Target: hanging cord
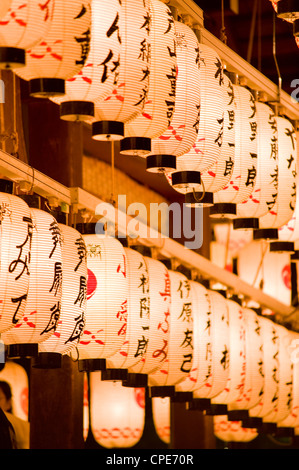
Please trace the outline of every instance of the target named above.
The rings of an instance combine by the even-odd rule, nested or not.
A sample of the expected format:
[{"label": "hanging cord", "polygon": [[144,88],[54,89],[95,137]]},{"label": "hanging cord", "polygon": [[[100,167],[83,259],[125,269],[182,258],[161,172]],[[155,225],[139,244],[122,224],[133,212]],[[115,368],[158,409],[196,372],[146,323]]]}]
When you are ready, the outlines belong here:
[{"label": "hanging cord", "polygon": [[200,203],[204,198],[206,193],[205,188],[204,182],[202,181],[201,180],[201,184],[203,188],[203,190],[202,194],[199,199],[196,195],[196,192],[194,188],[193,189],[193,196],[196,202]]},{"label": "hanging cord", "polygon": [[114,142],[115,141],[111,140],[111,197],[110,201],[114,207],[116,203],[115,198],[115,153]]},{"label": "hanging cord", "polygon": [[[257,270],[254,280],[252,284],[253,288],[254,287],[257,280],[259,274],[262,269],[263,272],[263,264],[265,256],[267,252],[267,244],[266,244],[264,249],[263,250],[262,257]],[[262,277],[259,288],[260,286],[261,290],[263,286],[263,274],[262,272]]]},{"label": "hanging cord", "polygon": [[222,26],[221,24],[220,37],[221,41],[225,44],[227,44],[227,39],[225,23],[224,3],[224,0],[221,0],[221,18]]}]

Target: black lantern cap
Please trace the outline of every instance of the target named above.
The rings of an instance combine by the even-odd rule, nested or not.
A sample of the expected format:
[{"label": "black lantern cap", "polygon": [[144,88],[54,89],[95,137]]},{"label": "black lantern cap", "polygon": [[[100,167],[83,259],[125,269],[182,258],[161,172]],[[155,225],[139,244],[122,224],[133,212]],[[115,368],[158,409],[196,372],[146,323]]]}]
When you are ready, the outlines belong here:
[{"label": "black lantern cap", "polygon": [[94,103],[90,101],[81,101],[65,101],[60,104],[60,119],[68,121],[84,121],[90,118],[94,117]]},{"label": "black lantern cap", "polygon": [[277,424],[273,422],[263,422],[261,429],[263,433],[268,434],[275,434],[277,429]]},{"label": "black lantern cap", "polygon": [[37,357],[34,357],[31,362],[32,366],[32,367],[42,369],[54,369],[61,368],[62,362],[62,356],[60,353],[50,352],[40,352]]},{"label": "black lantern cap", "polygon": [[206,410],[206,414],[212,416],[223,415],[227,415],[227,405],[223,404],[211,404],[209,408],[207,409]]},{"label": "black lantern cap", "polygon": [[278,229],[274,229],[271,228],[267,229],[258,229],[253,231],[253,239],[255,240],[268,239],[277,240],[278,238]]},{"label": "black lantern cap", "polygon": [[230,410],[229,412],[228,410],[227,416],[229,421],[241,421],[249,417],[249,413],[248,410]]},{"label": "black lantern cap", "polygon": [[237,208],[236,204],[230,203],[215,203],[210,209],[210,217],[215,218],[235,218],[237,213]]},{"label": "black lantern cap", "polygon": [[92,123],[92,138],[95,140],[109,141],[112,140],[121,140],[124,136],[124,123],[117,121],[97,121]]},{"label": "black lantern cap", "polygon": [[12,344],[8,345],[7,352],[7,357],[11,359],[30,358],[37,357],[38,353],[38,344],[36,343],[23,343],[21,344]]},{"label": "black lantern cap", "polygon": [[25,51],[24,49],[9,47],[0,47],[0,68],[4,69],[17,68],[25,66],[26,60],[25,55]]},{"label": "black lantern cap", "polygon": [[239,218],[233,220],[233,228],[236,230],[240,230],[259,229],[259,219],[257,218]]},{"label": "black lantern cap", "polygon": [[104,359],[83,359],[78,361],[78,368],[79,372],[85,372],[102,371],[106,369],[106,360]]},{"label": "black lantern cap", "polygon": [[291,255],[291,261],[299,261],[299,250],[294,250],[294,251]]},{"label": "black lantern cap", "polygon": [[128,373],[126,379],[122,381],[122,386],[126,387],[130,387],[134,388],[147,387],[148,382],[148,378],[147,374],[135,373]]},{"label": "black lantern cap", "polygon": [[29,92],[31,96],[38,98],[46,98],[56,96],[60,96],[65,94],[65,82],[63,79],[49,78],[39,78],[37,79],[33,79],[29,81]]},{"label": "black lantern cap", "polygon": [[126,380],[128,373],[127,369],[113,369],[107,368],[101,372],[101,380],[104,381],[121,381]]},{"label": "black lantern cap", "polygon": [[148,155],[151,151],[151,140],[150,138],[140,137],[127,137],[123,139],[122,138],[120,145],[120,154],[131,155],[144,156]]},{"label": "black lantern cap", "polygon": [[13,181],[8,180],[4,179],[0,179],[0,192],[9,194],[13,194],[13,189],[14,185]]},{"label": "black lantern cap", "polygon": [[176,156],[174,155],[160,154],[162,155],[151,155],[146,158],[146,169],[148,172],[157,173],[163,173],[167,171],[177,170],[176,169]]},{"label": "black lantern cap", "polygon": [[41,198],[39,195],[35,194],[29,195],[30,194],[25,194],[23,195],[19,195],[20,198],[25,201],[30,208],[41,209]]},{"label": "black lantern cap", "polygon": [[175,387],[173,386],[151,386],[153,387],[149,387],[149,396],[150,398],[159,397],[163,398],[166,397],[173,397],[175,394]]},{"label": "black lantern cap", "polygon": [[244,419],[240,420],[242,421],[242,427],[244,428],[257,429],[257,430],[261,429],[263,425],[263,421],[262,418],[256,417],[251,417],[249,416]]},{"label": "black lantern cap", "polygon": [[210,409],[211,403],[209,399],[199,398],[194,398],[189,402],[187,404],[187,410],[192,411],[196,410],[203,411]]},{"label": "black lantern cap", "polygon": [[191,392],[185,392],[175,391],[174,395],[171,398],[172,401],[177,403],[190,402],[193,400],[193,393]]},{"label": "black lantern cap", "polygon": [[83,235],[105,234],[104,224],[103,224],[99,222],[95,223],[92,222],[88,223],[79,223],[74,227],[77,231]]},{"label": "black lantern cap", "polygon": [[180,188],[180,187],[184,187],[189,184],[194,184],[201,185],[201,173],[196,171],[177,171],[172,174],[172,186]]},{"label": "black lantern cap", "polygon": [[279,0],[277,3],[277,16],[280,18],[288,18],[293,19],[297,17],[298,19],[299,15],[299,8],[298,1],[296,0]]},{"label": "black lantern cap", "polygon": [[185,197],[185,203],[188,205],[194,205],[213,206],[214,198],[214,194],[210,192],[202,192],[194,191],[196,192],[191,192],[186,194]]},{"label": "black lantern cap", "polygon": [[293,253],[295,250],[294,243],[292,242],[276,241],[270,243],[270,252],[289,252]]}]

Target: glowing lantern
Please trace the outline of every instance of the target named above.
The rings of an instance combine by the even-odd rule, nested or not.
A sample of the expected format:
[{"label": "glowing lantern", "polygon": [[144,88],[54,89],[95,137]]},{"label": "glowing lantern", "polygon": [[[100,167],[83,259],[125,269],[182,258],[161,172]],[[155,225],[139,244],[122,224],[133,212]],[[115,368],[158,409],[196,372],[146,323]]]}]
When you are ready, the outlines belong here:
[{"label": "glowing lantern", "polygon": [[0,8],[0,18],[1,18],[6,14],[10,7],[12,2],[12,0],[2,0]]},{"label": "glowing lantern", "polygon": [[128,283],[126,269],[126,256],[123,246],[118,240],[99,233],[95,234],[95,224],[84,224],[76,227],[82,234],[87,250],[87,265],[88,273],[86,319],[84,330],[77,347],[79,356],[79,370],[101,370],[106,367],[106,359],[113,355],[123,346],[123,332],[126,326],[127,316]]},{"label": "glowing lantern", "polygon": [[151,152],[151,139],[156,138],[163,134],[170,125],[174,111],[175,105],[176,81],[176,64],[175,43],[174,20],[170,10],[167,5],[158,0],[150,0],[151,22],[150,36],[151,50],[150,67],[149,88],[147,98],[144,105],[143,112],[133,120],[125,125],[125,137],[121,142],[120,150],[122,154],[133,154],[139,156],[143,156]]},{"label": "glowing lantern", "polygon": [[[149,38],[151,22],[149,0],[145,0],[141,2],[138,0],[122,0],[119,21],[114,27],[118,29],[121,44],[119,57],[112,61],[114,66],[115,78],[114,86],[112,92],[104,99],[97,100],[95,103],[95,120],[92,125],[92,138],[98,140],[119,140],[123,138],[124,134],[124,124],[133,119],[142,112],[147,97],[150,71],[150,43]],[[110,66],[109,61],[106,66]]]},{"label": "glowing lantern", "polygon": [[175,109],[172,118],[171,124],[163,134],[152,140],[152,153],[146,158],[147,171],[152,172],[163,172],[167,170],[172,170],[176,168],[176,157],[180,156],[189,151],[196,140],[198,131],[200,107],[200,73],[198,57],[199,44],[195,34],[188,26],[182,23],[175,21],[175,32],[176,44],[177,66]]},{"label": "glowing lantern", "polygon": [[[36,0],[25,2],[22,0],[11,0],[9,9],[4,16],[1,16],[0,27],[0,68],[7,68],[23,67],[25,64],[25,50],[37,44],[47,34],[51,24],[54,6],[54,0],[48,0],[42,1]],[[1,8],[7,6],[7,1],[1,1]]]},{"label": "glowing lantern", "polygon": [[103,99],[111,93],[116,76],[113,72],[116,60],[120,52],[120,38],[118,32],[118,24],[121,6],[119,0],[91,0],[91,12],[92,18],[89,51],[84,65],[80,71],[65,81],[65,95],[52,98],[52,101],[60,105],[60,117],[64,120],[76,120],[89,121],[93,119],[94,115],[94,103],[96,100]]},{"label": "glowing lantern", "polygon": [[62,264],[63,268],[62,285],[61,311],[59,321],[56,330],[50,338],[40,344],[38,358],[33,359],[33,367],[50,367],[61,366],[61,354],[71,354],[74,349],[77,345],[83,332],[85,322],[86,302],[87,280],[86,246],[82,237],[78,231],[63,224],[58,224],[61,233],[62,241]]},{"label": "glowing lantern", "polygon": [[141,354],[140,345],[147,344],[149,339],[150,310],[149,277],[146,263],[142,254],[135,250],[128,248],[124,248],[126,259],[126,272],[128,283],[127,314],[127,320],[122,331],[123,341],[122,346],[116,354],[107,359],[106,364],[106,370],[102,371],[102,379],[108,379],[125,378],[125,373],[128,368],[136,366],[141,360],[144,354]]},{"label": "glowing lantern", "polygon": [[278,132],[278,165],[276,179],[277,190],[272,199],[268,213],[259,219],[259,229],[254,232],[254,239],[269,238],[278,239],[278,229],[287,223],[292,217],[294,213],[296,202],[296,172],[297,150],[297,145],[295,129],[292,124],[288,119],[279,116],[274,118],[276,119]]},{"label": "glowing lantern", "polygon": [[29,284],[31,270],[30,266],[32,227],[32,222],[30,210],[27,204],[20,197],[0,192],[0,218],[1,222],[0,229],[0,282],[0,332],[3,333],[19,324],[24,314]]},{"label": "glowing lantern", "polygon": [[[210,47],[202,44],[198,44],[199,82],[198,84],[200,92],[200,117],[198,125],[198,132],[196,140],[191,149],[182,156],[178,156],[176,168],[176,172],[167,172],[166,177],[171,180],[171,183],[174,189],[184,193],[192,193],[192,190],[198,191],[202,189],[201,184],[201,177],[202,172],[208,169],[218,162],[220,155],[223,138],[224,124],[224,104],[225,92],[222,62],[217,53]],[[200,201],[205,202],[204,197]]]},{"label": "glowing lantern", "polygon": [[15,416],[23,420],[28,421],[28,405],[29,381],[27,373],[23,366],[10,360],[5,363],[4,367],[0,373],[0,381],[6,381],[10,385],[12,393],[12,411]]},{"label": "glowing lantern", "polygon": [[147,256],[144,256],[148,273],[149,283],[149,290],[148,294],[150,299],[149,314],[150,321],[149,326],[149,337],[147,342],[145,337],[140,339],[136,353],[136,357],[141,357],[141,360],[134,366],[128,368],[128,377],[123,382],[123,386],[135,386],[141,384],[143,386],[147,385],[147,376],[155,372],[163,366],[168,357],[169,351],[170,326],[171,304],[171,287],[169,271],[163,263]]},{"label": "glowing lantern", "polygon": [[257,138],[257,176],[255,185],[253,191],[247,200],[242,203],[237,205],[237,218],[233,221],[234,229],[255,229],[259,228],[259,218],[267,214],[271,209],[273,198],[277,191],[278,152],[278,132],[274,113],[268,105],[260,102],[256,102],[256,115],[258,131]]},{"label": "glowing lantern", "polygon": [[2,335],[2,339],[8,347],[8,354],[11,358],[36,356],[38,351],[38,344],[46,340],[56,331],[60,317],[62,290],[62,275],[63,271],[61,245],[61,233],[56,220],[52,215],[39,209],[30,208],[31,220],[31,247],[30,278],[27,299],[24,314],[21,320],[11,329]]},{"label": "glowing lantern", "polygon": [[92,372],[90,375],[90,386],[91,428],[95,441],[103,447],[108,448],[131,448],[139,442],[142,436],[145,422],[145,388],[130,388],[122,387],[121,382],[111,382],[101,381],[101,372]]},{"label": "glowing lantern", "polygon": [[160,439],[166,444],[170,444],[170,397],[152,397],[152,406],[153,420],[156,432]]},{"label": "glowing lantern", "polygon": [[244,87],[239,85],[233,85],[235,98],[235,158],[233,171],[230,181],[225,187],[214,194],[214,206],[211,207],[210,214],[213,217],[224,217],[228,218],[235,217],[237,212],[237,204],[243,203],[253,192],[256,180],[257,168],[257,133],[256,106],[254,97],[250,91]]},{"label": "glowing lantern", "polygon": [[257,438],[258,434],[257,429],[243,427],[241,421],[230,421],[226,415],[220,415],[214,417],[214,435],[219,439],[225,442],[250,442]]},{"label": "glowing lantern", "polygon": [[154,373],[149,375],[148,384],[150,388],[149,391],[151,397],[158,396],[172,396],[175,390],[175,385],[184,380],[191,371],[193,360],[193,329],[192,296],[191,288],[187,277],[179,272],[175,272],[170,270],[169,273],[171,292],[171,303],[169,323],[170,332],[168,348],[168,358],[164,361],[163,366]]},{"label": "glowing lantern", "polygon": [[16,74],[25,80],[29,81],[29,88],[31,96],[40,97],[46,97],[63,94],[65,93],[65,80],[71,77],[82,68],[86,60],[89,48],[90,38],[91,11],[90,6],[90,0],[75,0],[71,2],[66,2],[63,0],[55,0],[55,5],[52,22],[48,32],[38,44],[31,48],[27,48],[26,55],[26,66],[15,70]]}]

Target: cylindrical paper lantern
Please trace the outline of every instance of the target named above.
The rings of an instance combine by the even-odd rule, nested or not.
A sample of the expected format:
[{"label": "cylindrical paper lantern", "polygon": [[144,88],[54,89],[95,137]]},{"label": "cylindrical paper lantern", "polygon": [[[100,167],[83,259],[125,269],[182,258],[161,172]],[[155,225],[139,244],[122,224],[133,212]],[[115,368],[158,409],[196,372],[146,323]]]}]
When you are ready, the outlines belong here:
[{"label": "cylindrical paper lantern", "polygon": [[84,329],[86,311],[87,295],[87,269],[86,248],[85,243],[80,233],[76,230],[63,224],[59,224],[62,240],[62,265],[63,269],[62,284],[61,312],[56,330],[50,338],[40,344],[38,358],[32,362],[35,367],[59,367],[61,364],[61,354],[71,354],[75,347],[77,346]]},{"label": "cylindrical paper lantern", "polygon": [[177,160],[176,171],[172,172],[167,172],[167,178],[171,179],[171,183],[174,189],[180,192],[185,193],[202,190],[200,177],[203,171],[208,169],[218,162],[220,155],[223,140],[224,124],[224,105],[225,91],[222,62],[218,54],[211,48],[203,44],[198,44],[199,82],[198,84],[200,92],[200,115],[197,138],[191,149],[182,156],[178,156]]},{"label": "cylindrical paper lantern", "polygon": [[277,191],[278,154],[278,131],[275,116],[270,106],[260,102],[256,102],[256,115],[258,131],[257,136],[257,176],[254,189],[249,198],[242,203],[237,205],[237,218],[233,221],[234,229],[255,229],[259,228],[259,218],[267,214],[271,209],[271,205]]},{"label": "cylindrical paper lantern", "polygon": [[256,114],[256,104],[253,94],[246,88],[242,86],[233,84],[236,108],[235,106],[235,158],[233,172],[229,183],[221,190],[215,193],[214,198],[214,206],[211,207],[210,214],[213,217],[227,217],[225,218],[235,217],[237,208],[237,204],[241,204],[250,196],[254,189],[258,167],[257,162],[257,131],[258,133]]},{"label": "cylindrical paper lantern", "polygon": [[167,170],[172,170],[176,168],[176,157],[180,156],[189,151],[196,140],[198,132],[200,108],[200,73],[199,50],[199,44],[195,34],[188,26],[175,20],[175,32],[176,44],[177,66],[175,109],[172,118],[171,124],[163,134],[152,140],[152,151],[146,160],[147,171],[152,172],[163,172]]},{"label": "cylindrical paper lantern", "polygon": [[90,388],[91,428],[95,441],[103,447],[108,449],[115,448],[131,448],[139,442],[143,433],[145,421],[145,388],[130,388],[122,387],[121,382],[111,382],[101,381],[101,372],[92,372],[90,375]]},{"label": "cylindrical paper lantern", "polygon": [[163,134],[171,124],[175,106],[176,82],[176,64],[174,20],[168,6],[159,0],[150,0],[151,24],[150,35],[151,51],[149,85],[148,93],[142,113],[133,120],[125,125],[125,137],[120,144],[120,150],[122,154],[131,154],[139,156],[144,156],[151,152],[151,139],[156,138]]},{"label": "cylindrical paper lantern", "polygon": [[12,2],[12,0],[2,0],[0,7],[0,19],[6,14],[10,7]]},{"label": "cylindrical paper lantern", "polygon": [[[54,0],[48,0],[44,1],[34,0],[26,2],[22,0],[11,0],[9,9],[4,16],[0,17],[0,68],[7,68],[24,67],[26,60],[25,50],[34,46],[47,34],[51,25],[54,7]],[[5,0],[3,6],[8,6]],[[3,2],[1,1],[1,9]]]},{"label": "cylindrical paper lantern", "polygon": [[38,351],[38,344],[48,339],[57,330],[61,309],[63,267],[62,262],[61,239],[61,231],[55,218],[50,214],[39,209],[31,208],[30,212],[32,220],[31,233],[31,247],[30,276],[28,294],[24,314],[21,320],[11,329],[2,335],[2,339],[8,347],[8,355],[13,358],[30,356],[36,356]]},{"label": "cylindrical paper lantern", "polygon": [[33,227],[31,213],[27,203],[17,196],[0,192],[0,260],[0,323],[0,332],[3,333],[20,323],[24,313],[26,304],[31,272],[31,268],[30,264],[32,247],[32,235]]},{"label": "cylindrical paper lantern", "polygon": [[151,401],[152,401],[152,406],[153,420],[156,432],[159,438],[166,444],[170,444],[170,406],[171,406],[169,397],[153,397]]},{"label": "cylindrical paper lantern", "polygon": [[77,346],[79,357],[79,370],[98,370],[106,367],[106,359],[113,355],[123,346],[123,333],[126,327],[127,315],[128,283],[126,269],[126,257],[124,249],[119,240],[109,237],[104,234],[95,233],[95,224],[82,226],[77,226],[85,242],[87,251],[87,263],[88,273],[86,319],[84,331]]},{"label": "cylindrical paper lantern", "polygon": [[120,52],[121,45],[119,31],[119,20],[121,8],[121,3],[117,0],[91,0],[91,13],[92,17],[89,50],[86,60],[80,71],[65,81],[65,95],[52,98],[52,101],[60,105],[60,116],[62,120],[91,121],[94,117],[94,101],[105,98],[112,92],[114,83],[117,78],[117,64]]},{"label": "cylindrical paper lantern", "polygon": [[115,82],[112,92],[104,99],[97,100],[95,103],[95,120],[92,124],[92,138],[98,140],[121,140],[124,136],[124,124],[129,121],[137,117],[142,111],[147,98],[150,72],[150,42],[149,38],[151,23],[149,0],[145,0],[141,2],[138,0],[122,0],[119,21],[114,27],[118,27],[118,31],[121,42],[120,52],[119,57],[113,61],[114,67],[116,71]]},{"label": "cylindrical paper lantern", "polygon": [[171,303],[169,323],[170,331],[168,351],[168,358],[164,361],[163,366],[154,373],[149,375],[148,384],[150,388],[150,396],[172,396],[175,391],[175,385],[184,380],[190,372],[193,364],[193,315],[192,294],[190,285],[186,276],[178,272],[169,270],[170,283],[171,289]]},{"label": "cylindrical paper lantern", "polygon": [[16,69],[16,74],[29,82],[29,91],[32,96],[39,97],[46,97],[63,94],[65,93],[65,80],[71,77],[81,69],[85,63],[89,49],[90,37],[91,13],[90,0],[74,0],[70,2],[66,2],[63,0],[55,0],[55,5],[52,22],[48,32],[38,44],[26,51],[26,65],[20,69]]},{"label": "cylindrical paper lantern", "polygon": [[278,239],[278,229],[287,223],[292,217],[294,213],[296,202],[296,182],[297,160],[297,143],[295,130],[291,122],[284,117],[276,116],[277,127],[278,131],[278,166],[276,178],[277,190],[273,196],[272,200],[268,202],[269,212],[259,219],[259,229],[254,232],[254,239],[269,238]]},{"label": "cylindrical paper lantern", "polygon": [[8,360],[5,364],[3,369],[0,372],[0,380],[5,381],[10,385],[12,393],[12,411],[15,416],[21,419],[26,421],[28,420],[29,388],[29,381],[27,373],[24,367],[14,361]]},{"label": "cylindrical paper lantern", "polygon": [[223,441],[228,443],[233,442],[250,442],[258,437],[257,429],[252,428],[248,428],[242,427],[242,421],[230,421],[226,415],[220,415],[213,418],[214,422],[214,435],[219,439]]}]

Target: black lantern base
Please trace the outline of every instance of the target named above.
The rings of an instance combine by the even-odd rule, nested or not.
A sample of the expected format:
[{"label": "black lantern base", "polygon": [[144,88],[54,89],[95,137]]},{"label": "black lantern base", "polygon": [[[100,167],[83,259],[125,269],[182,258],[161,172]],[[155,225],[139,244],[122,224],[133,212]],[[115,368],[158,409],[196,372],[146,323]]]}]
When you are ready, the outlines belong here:
[{"label": "black lantern base", "polygon": [[227,405],[223,404],[213,404],[211,403],[210,407],[206,410],[206,414],[212,416],[223,415],[227,415]]},{"label": "black lantern base", "polygon": [[122,140],[121,139],[120,148],[120,153],[126,155],[131,155],[143,157],[147,156],[151,151],[151,140],[150,138],[140,137],[127,137]]},{"label": "black lantern base", "polygon": [[199,186],[201,185],[201,173],[196,171],[177,171],[172,174],[172,186],[176,189],[181,189]]},{"label": "black lantern base", "polygon": [[193,399],[193,393],[191,392],[182,392],[176,391],[173,397],[171,398],[173,402],[178,403],[182,403],[191,402]]},{"label": "black lantern base", "polygon": [[106,360],[104,359],[83,359],[78,361],[78,368],[79,372],[87,372],[100,371],[104,371],[106,368]]},{"label": "black lantern base", "polygon": [[237,213],[237,208],[236,204],[230,203],[215,203],[210,209],[210,217],[215,218],[224,218],[231,219],[236,217]]},{"label": "black lantern base", "polygon": [[259,229],[259,219],[257,218],[238,218],[233,220],[233,229],[236,230],[242,230]]},{"label": "black lantern base", "polygon": [[9,194],[13,194],[14,185],[13,181],[8,180],[4,179],[0,179],[0,192],[6,193]]},{"label": "black lantern base", "polygon": [[278,241],[276,242],[270,242],[270,252],[276,252],[280,253],[285,252],[292,253],[295,251],[294,244],[293,242],[288,242]]},{"label": "black lantern base", "polygon": [[33,358],[38,356],[38,344],[36,343],[25,343],[23,344],[14,344],[8,345],[7,352],[7,356],[9,359],[28,358]]},{"label": "black lantern base", "polygon": [[185,201],[186,205],[190,206],[194,206],[201,205],[206,207],[210,207],[213,206],[214,198],[214,194],[209,192],[201,192],[195,191],[193,192],[187,193],[185,196]]},{"label": "black lantern base", "polygon": [[25,51],[24,49],[9,47],[0,47],[0,68],[3,69],[10,69],[24,67],[26,62],[26,58]]},{"label": "black lantern base", "polygon": [[62,120],[75,122],[80,121],[86,121],[94,117],[94,103],[89,101],[65,101],[60,104],[60,117]]},{"label": "black lantern base", "polygon": [[261,429],[263,433],[268,434],[276,434],[277,428],[277,424],[275,423],[267,422],[263,422]]},{"label": "black lantern base", "polygon": [[146,374],[134,373],[128,373],[126,379],[122,381],[122,385],[125,387],[130,387],[134,388],[147,387],[148,381],[148,377]]},{"label": "black lantern base", "polygon": [[262,418],[254,417],[250,417],[250,416],[242,420],[242,426],[243,428],[258,429],[258,430],[262,428],[263,424],[263,422]]},{"label": "black lantern base", "polygon": [[149,388],[149,396],[150,398],[159,397],[163,398],[166,397],[173,397],[175,394],[175,387],[173,386],[152,386],[150,387]]},{"label": "black lantern base", "polygon": [[101,380],[104,381],[121,381],[126,380],[128,373],[127,369],[111,369],[107,368],[101,372]]},{"label": "black lantern base", "polygon": [[33,358],[31,363],[33,368],[46,369],[54,369],[61,368],[62,362],[62,355],[58,353],[50,352],[40,352],[37,357]]},{"label": "black lantern base", "polygon": [[117,121],[97,121],[92,123],[92,139],[102,141],[118,141],[124,138],[124,123]]},{"label": "black lantern base", "polygon": [[63,79],[47,78],[40,78],[38,79],[33,79],[29,81],[29,92],[30,96],[38,98],[47,98],[56,96],[60,96],[65,94],[65,82]]},{"label": "black lantern base", "polygon": [[277,17],[283,19],[290,19],[294,20],[295,18],[299,18],[299,8],[298,1],[294,0],[280,0],[277,4]]},{"label": "black lantern base", "polygon": [[209,399],[206,399],[194,398],[189,402],[187,404],[187,410],[192,411],[196,410],[199,411],[205,411],[209,409],[211,405],[211,403]]},{"label": "black lantern base", "polygon": [[229,412],[228,410],[227,416],[229,421],[243,421],[243,420],[248,418],[249,416],[248,410],[230,410]]},{"label": "black lantern base", "polygon": [[253,239],[256,240],[266,239],[267,240],[277,240],[278,238],[278,229],[274,229],[268,228],[270,229],[260,229],[254,230],[253,235]]},{"label": "black lantern base", "polygon": [[151,155],[146,158],[146,169],[148,172],[155,173],[164,173],[168,171],[176,170],[176,156],[174,155],[168,155],[163,154],[159,155]]}]

